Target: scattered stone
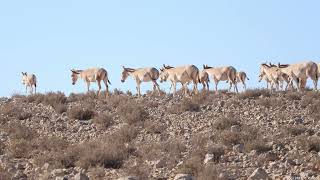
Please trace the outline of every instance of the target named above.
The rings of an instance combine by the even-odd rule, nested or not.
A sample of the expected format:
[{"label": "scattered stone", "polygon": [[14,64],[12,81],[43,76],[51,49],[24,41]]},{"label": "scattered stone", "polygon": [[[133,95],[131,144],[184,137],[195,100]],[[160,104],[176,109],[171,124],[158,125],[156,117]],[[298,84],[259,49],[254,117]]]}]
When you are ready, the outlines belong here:
[{"label": "scattered stone", "polygon": [[89,178],[86,174],[82,173],[78,173],[74,176],[73,180],[89,180]]},{"label": "scattered stone", "polygon": [[268,180],[270,179],[267,173],[264,169],[260,168],[257,168],[249,177],[248,179],[251,180]]},{"label": "scattered stone", "polygon": [[188,174],[177,174],[174,178],[174,180],[194,180],[196,179],[192,176]]}]

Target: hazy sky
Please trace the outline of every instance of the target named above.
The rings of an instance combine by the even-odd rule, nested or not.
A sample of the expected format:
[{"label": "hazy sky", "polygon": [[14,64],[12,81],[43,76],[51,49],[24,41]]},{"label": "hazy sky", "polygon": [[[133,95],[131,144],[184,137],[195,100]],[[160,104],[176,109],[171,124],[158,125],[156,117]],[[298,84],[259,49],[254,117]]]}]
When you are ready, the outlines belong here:
[{"label": "hazy sky", "polygon": [[[134,0],[120,1],[80,1],[56,0],[52,1],[14,0],[7,1],[1,0],[0,5],[0,54],[1,70],[0,74],[3,79],[0,90],[0,96],[8,96],[14,93],[24,93],[24,88],[21,82],[21,71],[34,72],[38,77],[40,92],[56,91],[60,90],[66,93],[85,91],[86,87],[82,81],[75,86],[71,86],[70,69],[100,66],[108,70],[110,74],[111,88],[129,89],[135,92],[135,83],[131,79],[123,85],[120,81],[121,65],[132,67],[153,66],[158,68],[164,63],[172,65],[194,64],[201,68],[203,63],[214,66],[225,65],[233,65],[239,70],[247,71],[250,79],[249,87],[263,87],[266,83],[258,83],[258,64],[268,60],[275,62],[280,61],[286,63],[298,62],[307,59],[319,61],[320,23],[320,1],[312,0],[305,1],[297,0],[272,0],[258,1],[254,0],[186,1],[165,0],[157,1],[150,0],[140,1]],[[142,89],[151,89],[151,84],[145,84]],[[168,87],[167,83],[161,85],[162,89]],[[96,88],[95,84],[91,87]]]}]

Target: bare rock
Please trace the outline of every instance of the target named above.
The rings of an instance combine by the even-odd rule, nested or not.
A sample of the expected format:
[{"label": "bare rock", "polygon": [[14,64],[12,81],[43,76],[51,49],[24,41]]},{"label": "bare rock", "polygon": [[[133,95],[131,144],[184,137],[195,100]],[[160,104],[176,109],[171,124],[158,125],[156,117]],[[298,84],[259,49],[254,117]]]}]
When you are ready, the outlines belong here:
[{"label": "bare rock", "polygon": [[174,178],[174,180],[194,180],[196,179],[192,176],[188,174],[177,174]]},{"label": "bare rock", "polygon": [[251,180],[269,180],[270,178],[265,170],[261,168],[257,168],[249,177],[248,179]]}]

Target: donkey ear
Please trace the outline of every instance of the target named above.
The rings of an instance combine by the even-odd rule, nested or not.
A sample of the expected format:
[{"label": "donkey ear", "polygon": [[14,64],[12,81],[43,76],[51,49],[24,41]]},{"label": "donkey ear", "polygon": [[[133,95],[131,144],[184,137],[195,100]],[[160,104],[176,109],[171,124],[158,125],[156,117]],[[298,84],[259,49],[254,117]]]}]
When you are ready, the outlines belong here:
[{"label": "donkey ear", "polygon": [[24,74],[26,73],[22,72],[21,71],[22,75],[26,75]]},{"label": "donkey ear", "polygon": [[79,72],[75,71],[77,70],[71,69],[71,72],[75,74],[79,74]]},{"label": "donkey ear", "polygon": [[206,66],[203,64],[203,65],[204,70]]},{"label": "donkey ear", "polygon": [[123,66],[122,67],[125,71],[126,68]]}]

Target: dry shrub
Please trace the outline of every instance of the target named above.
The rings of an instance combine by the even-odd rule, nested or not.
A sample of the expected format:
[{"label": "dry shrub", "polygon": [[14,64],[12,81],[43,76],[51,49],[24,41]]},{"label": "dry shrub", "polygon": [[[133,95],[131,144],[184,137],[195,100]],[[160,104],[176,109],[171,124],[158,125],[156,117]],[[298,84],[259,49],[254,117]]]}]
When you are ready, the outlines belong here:
[{"label": "dry shrub", "polygon": [[256,153],[264,153],[269,151],[272,150],[272,147],[268,145],[266,140],[260,138],[256,138],[258,139],[255,139],[251,141],[246,143],[245,146],[246,150],[250,151],[255,150],[258,152]]},{"label": "dry shrub", "polygon": [[[80,101],[95,100],[97,96],[97,95],[94,91],[90,91],[86,93],[78,93],[80,94],[71,93],[67,99],[68,102],[76,102]],[[102,91],[101,94],[103,94]]]},{"label": "dry shrub", "polygon": [[304,96],[301,101],[301,106],[302,108],[306,108],[313,103],[314,97],[310,96]]},{"label": "dry shrub", "polygon": [[133,176],[139,179],[140,180],[147,180],[149,179],[150,171],[151,173],[151,168],[149,166],[145,165],[143,161],[142,162],[141,160],[137,162],[137,164],[131,167],[126,168],[126,170],[125,171],[128,176]]},{"label": "dry shrub", "polygon": [[126,151],[126,147],[122,144],[118,142],[110,140],[106,141],[108,142],[94,142],[86,143],[78,147],[79,153],[79,159],[76,164],[83,168],[87,169],[88,167],[102,166],[105,168],[112,168],[116,169],[120,168],[124,160],[126,159],[128,155]]},{"label": "dry shrub", "polygon": [[221,132],[219,136],[220,142],[227,146],[231,146],[233,145],[240,144],[242,140],[241,139],[241,134],[237,132],[233,132],[229,130],[225,130]]},{"label": "dry shrub", "polygon": [[239,117],[238,117],[234,115],[228,114],[229,115],[219,117],[218,120],[217,118],[213,124],[213,128],[219,130],[224,130],[229,129],[232,127],[230,126],[236,125],[240,125],[239,121]]},{"label": "dry shrub", "polygon": [[315,100],[309,107],[308,105],[308,110],[309,114],[314,120],[319,121],[320,119],[320,100]]},{"label": "dry shrub", "polygon": [[132,125],[126,125],[124,126],[118,130],[115,134],[116,135],[118,140],[122,142],[126,143],[130,142],[137,137],[138,133],[138,131],[137,127],[136,127]]},{"label": "dry shrub", "polygon": [[16,105],[13,103],[9,103],[2,106],[1,106],[0,110],[0,114],[3,114],[4,116],[8,116],[12,118],[16,118],[20,120],[24,120],[32,117],[32,114],[24,111],[22,107],[20,105]]},{"label": "dry shrub", "polygon": [[185,161],[185,162],[180,168],[179,166],[178,172],[184,174],[189,174],[193,176],[198,176],[204,167],[203,162],[203,157],[198,156],[194,156]]},{"label": "dry shrub", "polygon": [[280,99],[273,97],[269,97],[271,98],[262,98],[257,100],[257,104],[261,106],[263,106],[267,108],[280,106],[281,105],[283,101],[279,100]]},{"label": "dry shrub", "polygon": [[36,93],[38,94],[34,94],[27,96],[23,99],[24,101],[25,102],[30,103],[34,103],[38,104],[43,102],[45,97],[45,96],[44,94]]},{"label": "dry shrub", "polygon": [[77,106],[70,108],[68,112],[68,116],[73,119],[84,120],[89,120],[93,118],[95,114],[96,113],[92,110],[87,108],[84,108],[80,106]]},{"label": "dry shrub", "polygon": [[117,135],[111,135],[111,136],[103,138],[90,142],[85,142],[85,143],[69,147],[64,156],[64,165],[73,166],[78,166],[87,169],[91,167],[98,167],[111,168],[116,169],[121,168],[124,160],[128,158],[130,154],[130,150],[125,144],[125,143],[118,139]]},{"label": "dry shrub", "polygon": [[117,110],[118,113],[124,121],[130,125],[142,122],[148,117],[148,113],[146,112],[144,107],[133,100],[128,100],[130,101],[121,102]]},{"label": "dry shrub", "polygon": [[105,130],[112,125],[113,125],[114,122],[111,116],[105,113],[101,113],[94,117],[93,122],[99,129]]},{"label": "dry shrub", "polygon": [[302,94],[298,92],[295,92],[289,91],[286,93],[286,97],[290,100],[301,100]]},{"label": "dry shrub", "polygon": [[10,138],[15,139],[21,139],[30,140],[37,136],[37,133],[33,130],[23,125],[17,123],[13,123],[8,125],[4,127],[3,126],[3,130],[9,134]]},{"label": "dry shrub", "polygon": [[298,136],[302,134],[307,131],[307,128],[305,126],[301,125],[289,125],[287,126],[286,126],[284,131],[285,131],[286,134],[289,134],[293,136]]},{"label": "dry shrub", "polygon": [[148,133],[159,134],[160,134],[165,131],[166,127],[165,125],[156,123],[151,121],[147,121],[144,123],[144,127],[145,129]]},{"label": "dry shrub", "polygon": [[181,101],[181,103],[173,105],[173,106],[167,109],[168,111],[169,112],[173,114],[180,114],[187,111],[193,112],[197,112],[200,111],[200,106],[198,102],[194,100],[185,98]]},{"label": "dry shrub", "polygon": [[131,102],[132,101],[128,96],[120,95],[112,95],[114,96],[110,96],[107,101],[108,106],[110,106],[114,108],[115,108],[119,107],[121,103]]},{"label": "dry shrub", "polygon": [[182,111],[187,111],[196,112],[200,111],[200,107],[199,102],[198,102],[193,99],[191,100],[187,99],[183,99],[182,103],[180,105]]},{"label": "dry shrub", "polygon": [[30,158],[31,154],[32,153],[30,153],[33,149],[29,141],[28,141],[24,139],[15,139],[17,140],[13,140],[7,150],[9,154],[10,157],[19,158]]},{"label": "dry shrub", "polygon": [[114,89],[112,94],[115,95],[121,95],[125,93],[119,89],[116,88]]},{"label": "dry shrub", "polygon": [[12,178],[13,176],[14,175],[10,173],[5,169],[1,166],[0,167],[0,179],[3,180],[7,180]]},{"label": "dry shrub", "polygon": [[66,106],[68,105],[60,103],[55,105],[54,106],[53,108],[55,109],[56,113],[63,114],[61,113],[67,112],[68,107]]},{"label": "dry shrub", "polygon": [[207,153],[209,154],[213,154],[214,156],[214,162],[219,162],[222,155],[224,155],[224,153],[225,149],[223,145],[219,144],[214,144],[216,145],[209,146],[208,149]]},{"label": "dry shrub", "polygon": [[271,95],[270,91],[265,89],[250,89],[252,90],[247,90],[241,93],[237,94],[237,98],[242,99],[246,99],[250,98],[251,99],[255,99],[261,97],[261,96],[266,97],[270,97]]},{"label": "dry shrub", "polygon": [[66,106],[67,100],[67,98],[64,93],[57,91],[59,92],[51,92],[44,94],[35,94],[27,97],[26,100],[28,103],[32,103],[33,102],[37,104],[42,103],[46,105],[49,105],[54,108],[56,112],[62,114],[60,113],[66,112],[67,108]]},{"label": "dry shrub", "polygon": [[312,151],[319,152],[320,150],[320,137],[316,136],[310,136],[308,137],[304,135],[301,135],[297,137],[297,142],[298,146],[299,146],[305,150],[310,152]]},{"label": "dry shrub", "polygon": [[197,176],[197,180],[214,180],[218,179],[219,174],[215,166],[215,165],[210,163],[206,166],[205,167],[202,171],[199,172]]},{"label": "dry shrub", "polygon": [[175,167],[178,162],[178,160],[182,157],[182,153],[186,151],[186,147],[182,142],[177,139],[173,139],[163,142],[147,144],[148,145],[142,145],[140,149],[140,154],[144,160],[152,161],[161,159],[165,159],[167,168],[171,168]]},{"label": "dry shrub", "polygon": [[89,171],[92,179],[98,180],[102,180],[106,179],[105,174],[105,169],[102,167],[98,166],[96,167],[91,168],[87,171]]},{"label": "dry shrub", "polygon": [[131,96],[133,95],[131,91],[129,90],[127,90],[126,93],[126,95]]}]

